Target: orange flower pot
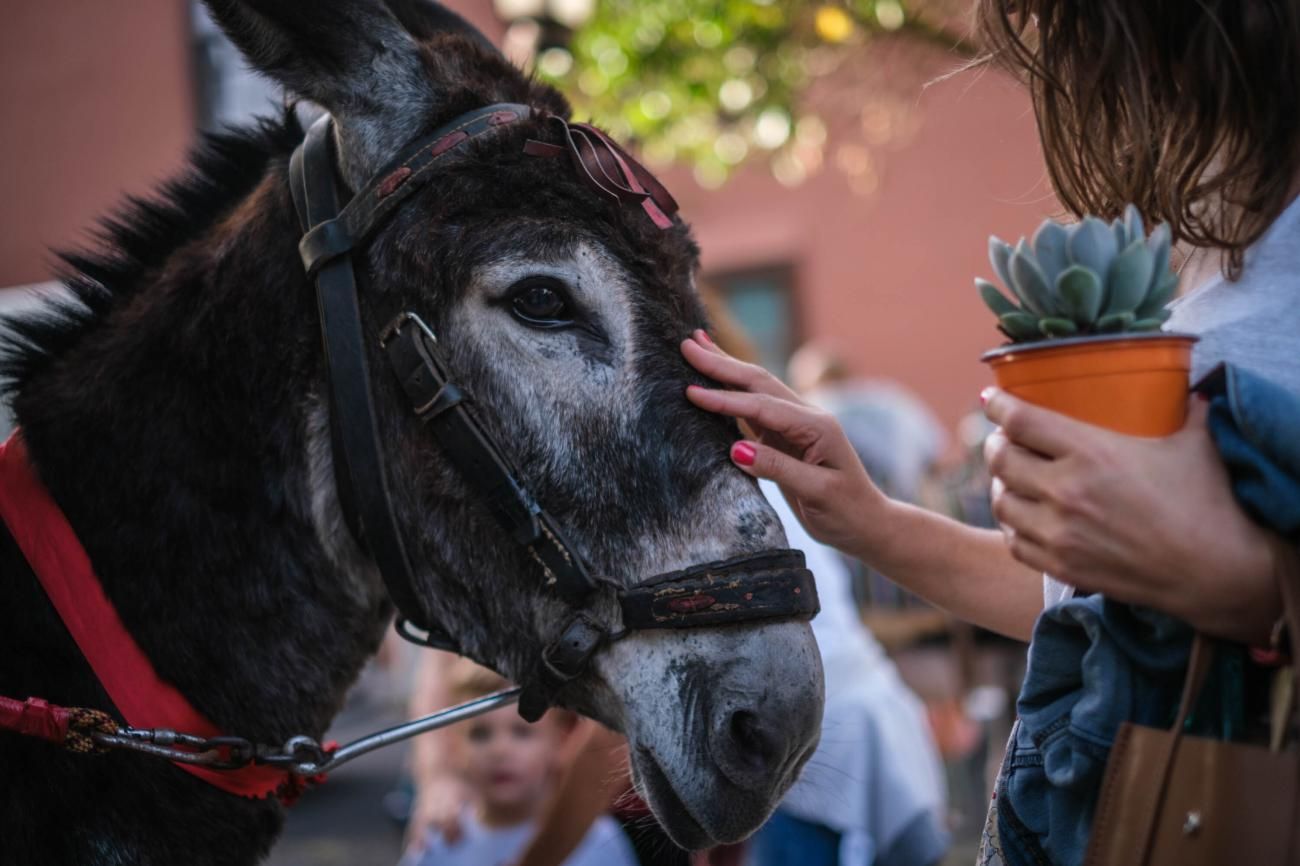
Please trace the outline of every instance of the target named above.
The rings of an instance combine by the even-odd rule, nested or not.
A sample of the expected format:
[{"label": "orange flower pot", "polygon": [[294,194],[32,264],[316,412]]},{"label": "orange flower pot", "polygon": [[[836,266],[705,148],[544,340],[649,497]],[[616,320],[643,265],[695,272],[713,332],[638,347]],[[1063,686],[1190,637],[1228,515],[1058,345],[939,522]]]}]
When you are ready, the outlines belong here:
[{"label": "orange flower pot", "polygon": [[1135,436],[1162,437],[1178,431],[1185,421],[1192,346],[1197,337],[1179,334],[1153,333],[1092,336],[1010,345],[985,353],[980,359],[992,367],[997,386],[1026,401],[1100,427]]}]

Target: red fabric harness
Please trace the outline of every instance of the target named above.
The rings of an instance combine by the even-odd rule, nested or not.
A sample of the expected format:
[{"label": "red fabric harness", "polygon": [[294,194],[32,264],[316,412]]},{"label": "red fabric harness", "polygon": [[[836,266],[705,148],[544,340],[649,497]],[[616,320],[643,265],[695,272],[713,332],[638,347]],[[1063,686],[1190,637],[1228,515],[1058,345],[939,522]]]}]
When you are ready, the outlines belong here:
[{"label": "red fabric harness", "polygon": [[[20,431],[0,445],[0,515],[69,632],[127,725],[142,728],[164,728],[207,737],[220,736],[222,732],[187,701],[173,685],[162,680],[122,622],[96,576],[89,559],[65,517],[33,470]],[[288,772],[255,764],[235,770],[217,770],[173,761],[177,767],[228,793],[254,798],[295,792],[302,786]],[[23,703],[8,699],[0,702],[0,727],[62,743],[67,733],[67,711],[36,698]]]}]

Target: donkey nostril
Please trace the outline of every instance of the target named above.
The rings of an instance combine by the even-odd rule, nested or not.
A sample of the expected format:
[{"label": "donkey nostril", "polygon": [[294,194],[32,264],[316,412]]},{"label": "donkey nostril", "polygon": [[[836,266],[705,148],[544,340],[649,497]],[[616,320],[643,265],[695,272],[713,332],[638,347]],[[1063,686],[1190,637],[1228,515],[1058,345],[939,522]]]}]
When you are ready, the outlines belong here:
[{"label": "donkey nostril", "polygon": [[764,730],[757,714],[746,710],[738,710],[733,713],[729,722],[731,738],[739,753],[746,761],[760,766],[768,763],[774,756],[774,745],[770,737]]}]

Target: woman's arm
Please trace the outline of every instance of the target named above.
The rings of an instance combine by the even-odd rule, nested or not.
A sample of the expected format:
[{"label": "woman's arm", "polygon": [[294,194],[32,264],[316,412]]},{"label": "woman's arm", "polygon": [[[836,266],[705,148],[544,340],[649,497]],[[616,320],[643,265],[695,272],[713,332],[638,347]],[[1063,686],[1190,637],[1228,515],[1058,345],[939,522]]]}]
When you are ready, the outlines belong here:
[{"label": "woman's arm", "polygon": [[888,499],[871,481],[835,417],[807,405],[766,370],[727,356],[700,330],[692,340],[683,341],[682,352],[698,371],[736,390],[720,390],[690,386],[686,396],[701,408],[740,418],[758,433],[758,440],[735,443],[731,459],[746,473],[775,481],[812,537],[865,561],[882,574],[956,616],[1011,637],[1027,640],[1042,605],[1042,574],[1014,560],[999,532],[972,528],[934,513]]},{"label": "woman's arm", "polygon": [[1167,612],[1214,636],[1263,645],[1282,610],[1270,533],[1252,522],[1235,500],[1229,478],[1207,429],[1207,405],[1194,399],[1184,429],[1162,440],[1124,436],[1036,407],[995,388],[984,393],[987,417],[1002,428],[985,443],[990,472],[995,479],[993,513],[1011,532],[1010,551],[1022,562],[1079,588]]},{"label": "woman's arm", "polygon": [[1027,642],[1043,605],[1043,574],[1016,561],[1010,554],[1005,538],[999,531],[971,527],[934,512],[905,503],[889,501],[886,513],[863,529],[861,546],[845,550],[892,580],[958,618],[1012,638]]}]

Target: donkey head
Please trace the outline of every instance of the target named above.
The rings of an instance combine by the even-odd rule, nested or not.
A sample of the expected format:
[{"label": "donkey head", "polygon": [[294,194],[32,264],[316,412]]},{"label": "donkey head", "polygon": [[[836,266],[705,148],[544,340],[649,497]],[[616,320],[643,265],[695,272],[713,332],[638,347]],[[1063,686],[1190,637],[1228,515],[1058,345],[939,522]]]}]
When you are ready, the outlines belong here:
[{"label": "donkey head", "polygon": [[[465,144],[355,256],[377,401],[377,421],[387,454],[390,492],[414,567],[427,618],[448,628],[463,652],[518,680],[526,677],[564,620],[564,609],[545,589],[536,565],[508,537],[408,409],[380,354],[377,334],[399,311],[412,310],[430,325],[458,382],[471,394],[480,421],[505,449],[533,494],[559,522],[592,571],[625,585],[657,573],[783,546],[783,532],[755,485],[725,459],[734,428],[689,406],[681,392],[693,375],[678,354],[679,341],[705,320],[693,283],[698,252],[683,222],[657,227],[639,207],[623,206],[595,195],[568,163],[525,154],[526,139],[554,142],[569,107],[558,93],[525,77],[461,20],[434,4],[415,2],[239,2],[208,0],[215,17],[257,68],[333,115],[338,172],[357,191],[405,145],[464,112],[501,101],[527,104],[534,115]],[[636,775],[650,804],[675,840],[690,848],[744,837],[764,819],[796,776],[817,740],[822,704],[821,660],[805,623],[778,622],[636,634],[602,651],[587,674],[562,689],[560,701],[627,734]],[[328,407],[322,401],[314,424],[315,510],[321,541],[336,559],[374,573],[342,524],[330,463]],[[608,603],[595,613],[616,625],[618,608]]]}]

